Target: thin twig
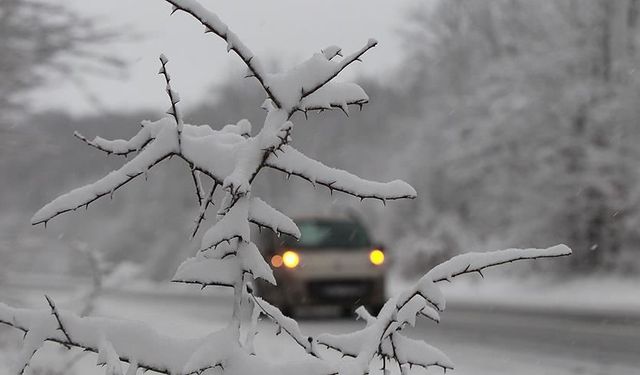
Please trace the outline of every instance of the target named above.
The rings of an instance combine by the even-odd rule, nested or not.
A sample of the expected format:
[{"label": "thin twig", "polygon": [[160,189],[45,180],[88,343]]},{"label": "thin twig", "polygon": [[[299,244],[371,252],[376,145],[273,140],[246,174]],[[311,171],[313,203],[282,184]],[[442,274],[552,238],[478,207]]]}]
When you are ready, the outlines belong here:
[{"label": "thin twig", "polygon": [[161,68],[159,74],[163,75],[165,79],[166,85],[166,92],[170,100],[171,106],[168,112],[174,119],[176,123],[177,130],[178,146],[179,151],[181,154],[182,139],[183,119],[180,111],[177,105],[180,101],[179,95],[172,89],[171,84],[171,78],[167,70],[168,59],[163,53],[159,58],[161,64]]},{"label": "thin twig", "polygon": [[45,295],[45,299],[46,299],[50,307],[52,314],[56,319],[58,324],[58,329],[62,332],[66,339],[68,344],[63,344],[67,349],[71,349],[70,345],[69,345],[72,341],[69,335],[62,322],[61,318],[55,305],[53,301],[49,296]]},{"label": "thin twig", "polygon": [[203,205],[201,202],[200,208],[199,215],[196,221],[196,225],[192,233],[191,237],[194,238],[197,233],[202,222],[204,221],[208,207],[213,204],[213,197],[216,189],[219,184],[215,179],[205,201]]}]

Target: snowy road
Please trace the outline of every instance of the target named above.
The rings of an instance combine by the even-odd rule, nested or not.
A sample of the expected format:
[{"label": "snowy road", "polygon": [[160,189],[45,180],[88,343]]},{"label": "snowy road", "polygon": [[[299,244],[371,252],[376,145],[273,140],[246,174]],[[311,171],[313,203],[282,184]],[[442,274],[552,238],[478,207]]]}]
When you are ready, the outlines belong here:
[{"label": "snowy road", "polygon": [[436,327],[423,323],[415,336],[428,337],[441,348],[449,353],[463,373],[475,373],[550,374],[624,374],[635,375],[640,374],[640,321],[636,319],[592,317],[577,315],[529,313],[521,311],[504,311],[472,308],[453,305],[444,313],[442,323]]},{"label": "snowy road", "polygon": [[[457,365],[454,374],[465,375],[513,374],[522,375],[636,375],[640,374],[640,318],[613,317],[603,318],[594,316],[506,311],[488,308],[474,308],[470,306],[451,305],[443,315],[443,322],[439,326],[422,320],[410,335],[418,338],[429,339],[431,343],[447,352]],[[228,307],[229,297],[216,295],[206,297],[184,296],[174,295],[161,297],[147,293],[119,294],[103,296],[99,308],[105,315],[115,315],[148,322],[165,333],[182,336],[200,335],[211,329],[222,326],[229,313]],[[274,328],[266,322],[258,338],[258,352],[276,361],[285,359],[298,349],[285,337],[274,335]],[[329,315],[302,320],[302,330],[311,335],[323,332],[345,332],[358,329],[361,323],[333,317]],[[427,374],[443,373],[438,369],[430,369]],[[84,373],[84,366],[92,366],[94,358],[82,365]]]}]

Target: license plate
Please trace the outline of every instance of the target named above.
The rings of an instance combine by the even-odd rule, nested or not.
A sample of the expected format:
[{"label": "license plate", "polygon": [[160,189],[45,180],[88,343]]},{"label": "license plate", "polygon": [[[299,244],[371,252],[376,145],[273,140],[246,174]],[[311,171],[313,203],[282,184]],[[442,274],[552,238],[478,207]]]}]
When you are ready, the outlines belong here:
[{"label": "license plate", "polygon": [[362,294],[363,290],[362,285],[327,285],[322,290],[325,295],[333,297],[345,297],[358,295]]}]

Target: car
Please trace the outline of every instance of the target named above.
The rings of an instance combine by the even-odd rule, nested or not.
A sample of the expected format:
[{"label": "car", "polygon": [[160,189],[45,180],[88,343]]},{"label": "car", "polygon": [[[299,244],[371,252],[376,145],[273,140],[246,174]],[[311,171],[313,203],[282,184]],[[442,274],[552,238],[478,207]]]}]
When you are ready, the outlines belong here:
[{"label": "car", "polygon": [[295,220],[301,232],[300,240],[286,236],[279,237],[263,232],[261,247],[264,254],[273,268],[277,287],[261,281],[257,286],[258,293],[268,301],[277,306],[287,315],[295,315],[297,308],[327,305],[338,306],[343,316],[350,315],[358,306],[363,305],[373,312],[378,311],[385,302],[385,277],[386,273],[385,254],[382,246],[374,246],[368,231],[358,220],[348,217],[307,217]]}]

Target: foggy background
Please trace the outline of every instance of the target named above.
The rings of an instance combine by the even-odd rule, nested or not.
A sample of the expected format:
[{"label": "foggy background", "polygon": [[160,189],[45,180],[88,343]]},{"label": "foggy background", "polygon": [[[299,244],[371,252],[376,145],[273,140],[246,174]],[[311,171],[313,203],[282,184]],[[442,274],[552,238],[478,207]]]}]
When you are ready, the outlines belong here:
[{"label": "foggy background", "polygon": [[[414,276],[447,257],[461,252],[512,247],[544,247],[563,242],[574,249],[574,256],[525,270],[559,276],[602,274],[629,275],[639,270],[640,140],[638,62],[640,43],[639,0],[607,1],[452,0],[423,2],[424,1],[348,2],[333,12],[331,3],[312,11],[283,0],[253,9],[245,3],[202,1],[205,6],[217,10],[254,51],[267,58],[273,71],[293,65],[330,44],[339,44],[347,53],[374,36],[382,43],[346,74],[357,79],[372,99],[362,112],[352,111],[349,119],[339,112],[296,116],[293,146],[322,162],[374,180],[404,179],[415,187],[420,197],[410,202],[360,202],[292,178],[289,184],[280,175],[266,173],[258,178],[257,194],[291,216],[349,210],[359,213],[378,241],[387,245],[395,266],[404,276]],[[261,125],[263,93],[254,79],[245,79],[239,60],[225,54],[220,41],[207,35],[185,15],[168,16],[170,7],[158,0],[123,6],[127,2],[50,2],[7,0],[0,2],[0,273],[81,274],[88,272],[72,249],[79,240],[104,253],[109,260],[137,263],[146,278],[167,280],[186,256],[194,252],[197,241],[188,239],[198,210],[190,178],[178,159],[165,162],[169,167],[155,169],[126,188],[84,210],[58,217],[46,227],[31,227],[28,220],[37,209],[67,190],[93,181],[121,165],[125,160],[93,150],[72,136],[74,129],[89,137],[128,138],[137,132],[140,120],[160,118],[168,105],[156,58],[163,51],[171,60],[171,71],[188,122],[218,128],[246,117],[257,127]]]}]

